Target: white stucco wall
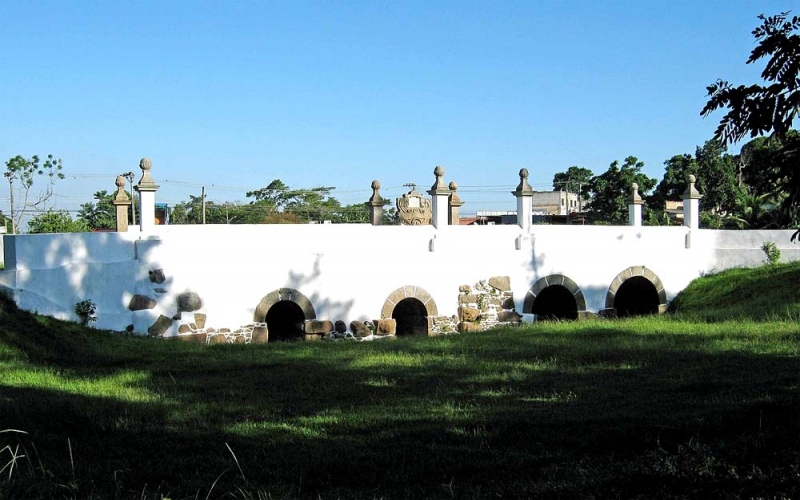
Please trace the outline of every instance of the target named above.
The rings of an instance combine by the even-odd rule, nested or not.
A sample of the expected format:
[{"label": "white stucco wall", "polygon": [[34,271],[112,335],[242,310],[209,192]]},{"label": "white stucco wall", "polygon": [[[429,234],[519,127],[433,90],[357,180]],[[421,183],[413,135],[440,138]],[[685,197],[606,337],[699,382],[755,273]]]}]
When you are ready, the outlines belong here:
[{"label": "white stucco wall", "polygon": [[[440,315],[456,315],[458,287],[494,276],[509,276],[519,312],[527,292],[540,277],[562,273],[576,282],[586,298],[588,311],[604,309],[607,290],[616,275],[631,266],[646,266],[660,278],[670,299],[701,273],[737,266],[752,266],[764,262],[763,243],[771,240],[782,250],[784,260],[800,260],[800,247],[789,242],[792,231],[715,231],[673,227],[533,226],[527,232],[516,226],[446,226],[438,230],[431,226],[315,225],[208,225],[204,226],[157,226],[146,236],[135,232],[5,236],[6,271],[0,272],[0,285],[10,291],[21,308],[63,318],[75,318],[73,304],[87,298],[97,303],[98,327],[122,330],[131,323],[142,333],[161,314],[170,317],[176,313],[176,298],[181,292],[194,291],[202,297],[209,327],[237,327],[251,322],[258,303],[269,293],[280,288],[295,288],[310,299],[318,318],[349,321],[378,318],[387,296],[406,284],[421,287],[434,298]],[[133,313],[126,308],[136,292],[159,300],[155,309]],[[160,285],[149,282],[148,271],[162,268],[168,281]]]}]

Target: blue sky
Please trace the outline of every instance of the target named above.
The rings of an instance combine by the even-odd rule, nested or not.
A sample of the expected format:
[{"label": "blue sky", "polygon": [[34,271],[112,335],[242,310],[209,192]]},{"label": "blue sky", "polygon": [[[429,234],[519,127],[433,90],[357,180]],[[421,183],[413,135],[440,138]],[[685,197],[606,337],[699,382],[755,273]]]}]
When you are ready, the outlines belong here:
[{"label": "blue sky", "polygon": [[[409,181],[429,190],[436,164],[446,167],[445,181],[457,181],[464,211],[512,209],[519,168],[528,168],[535,189],[550,189],[553,174],[576,164],[601,174],[613,160],[637,155],[649,176],[662,178],[664,161],[676,154],[690,153],[712,135],[720,115],[704,119],[699,114],[706,100],[706,87],[720,77],[735,83],[757,82],[761,67],[744,64],[755,43],[750,33],[760,13],[773,14],[792,8],[790,1],[530,1],[521,2],[413,1],[332,2],[0,1],[4,29],[0,33],[0,158],[53,154],[62,159],[67,178],[56,185],[55,207],[75,210],[100,189],[113,190],[115,175],[137,169],[140,157],[151,157],[154,177],[161,186],[156,200],[173,204],[199,194],[202,185],[212,201],[246,201],[245,193],[279,178],[292,187],[335,186],[334,195],[344,203],[366,202],[373,178],[382,181],[384,197],[397,197]],[[8,213],[7,189],[0,189],[0,210]]]}]

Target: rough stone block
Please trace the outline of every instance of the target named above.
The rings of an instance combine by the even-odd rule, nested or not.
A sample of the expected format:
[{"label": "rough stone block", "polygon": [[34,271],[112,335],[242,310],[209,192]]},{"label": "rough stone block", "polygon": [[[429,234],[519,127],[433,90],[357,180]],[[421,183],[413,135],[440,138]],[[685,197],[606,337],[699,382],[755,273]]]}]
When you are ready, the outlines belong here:
[{"label": "rough stone block", "polygon": [[510,291],[510,277],[506,276],[495,276],[497,277],[492,277],[488,279],[488,284],[494,288],[501,291]]},{"label": "rough stone block", "polygon": [[489,297],[484,301],[487,306],[492,305],[497,307],[495,308],[505,309],[505,307],[503,307],[503,301],[501,298],[497,297]]},{"label": "rough stone block", "polygon": [[332,322],[328,320],[309,320],[304,322],[304,332],[307,334],[323,334],[328,333],[334,330],[334,326]]},{"label": "rough stone block", "polygon": [[464,322],[458,323],[458,332],[463,333],[480,332],[481,328],[480,324],[474,323]]},{"label": "rough stone block", "polygon": [[164,283],[166,279],[164,273],[162,269],[153,269],[148,272],[150,282],[160,284]]},{"label": "rough stone block", "polygon": [[501,311],[497,313],[497,319],[499,322],[503,322],[520,323],[522,320],[522,316],[514,311]]},{"label": "rough stone block", "polygon": [[473,294],[466,294],[464,295],[459,295],[458,300],[459,300],[459,304],[464,304],[477,303],[477,296]]},{"label": "rough stone block", "polygon": [[577,318],[579,321],[596,319],[600,319],[602,316],[599,314],[594,312],[588,311],[578,311],[578,318]]},{"label": "rough stone block", "polygon": [[184,292],[186,293],[179,294],[177,298],[178,311],[184,311],[189,312],[196,311],[202,308],[203,302],[199,295],[195,292]]},{"label": "rough stone block", "polygon": [[334,329],[337,333],[344,334],[347,330],[347,326],[344,321],[340,320],[336,320],[334,324]]},{"label": "rough stone block", "polygon": [[322,334],[309,334],[307,333],[300,336],[301,340],[306,341],[317,341],[322,340],[323,336]]},{"label": "rough stone block", "polygon": [[221,334],[213,334],[215,335],[209,337],[208,340],[208,344],[210,345],[223,344],[227,343],[227,339],[225,335]]},{"label": "rough stone block", "polygon": [[396,335],[396,319],[382,319],[375,321],[376,327],[375,334],[381,336]]},{"label": "rough stone block", "polygon": [[152,336],[162,336],[173,324],[173,320],[165,316],[161,315],[156,321],[155,323],[148,328],[148,334]]},{"label": "rough stone block", "polygon": [[202,344],[206,344],[207,334],[203,333],[191,333],[168,337],[163,337],[166,339],[174,339],[185,342],[195,343]]},{"label": "rough stone block", "polygon": [[244,344],[246,341],[245,337],[243,335],[239,335],[235,337],[234,338],[234,343],[237,344]]},{"label": "rough stone block", "polygon": [[266,327],[254,327],[252,334],[251,343],[264,344],[268,343],[268,337],[269,339],[268,331]]},{"label": "rough stone block", "polygon": [[189,333],[193,330],[191,328],[188,324],[181,324],[178,329],[178,333],[181,334]]},{"label": "rough stone block", "polygon": [[477,321],[482,311],[473,308],[464,306],[459,306],[459,312],[460,320],[463,322],[473,322]]},{"label": "rough stone block", "polygon": [[471,291],[471,287],[468,285],[460,285],[459,288],[459,292],[464,293],[468,293]]},{"label": "rough stone block", "polygon": [[201,329],[205,327],[207,315],[204,313],[195,313],[194,316],[194,324],[195,322],[197,328]]},{"label": "rough stone block", "polygon": [[143,295],[137,294],[132,297],[127,308],[132,311],[136,311],[148,309],[153,309],[157,305],[157,301],[150,297]]},{"label": "rough stone block", "polygon": [[366,326],[364,322],[360,321],[352,321],[350,324],[350,330],[356,338],[361,338],[366,337],[372,334],[370,329]]},{"label": "rough stone block", "polygon": [[507,298],[505,298],[502,302],[501,307],[506,310],[511,310],[515,309],[515,302],[512,296]]}]

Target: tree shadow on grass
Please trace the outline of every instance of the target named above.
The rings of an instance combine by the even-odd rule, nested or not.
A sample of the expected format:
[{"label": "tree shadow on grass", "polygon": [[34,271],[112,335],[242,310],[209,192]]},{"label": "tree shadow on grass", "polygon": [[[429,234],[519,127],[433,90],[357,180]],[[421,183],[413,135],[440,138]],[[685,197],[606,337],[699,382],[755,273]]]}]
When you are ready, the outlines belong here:
[{"label": "tree shadow on grass", "polygon": [[[142,393],[143,403],[70,391],[0,385],[0,420],[2,427],[24,429],[29,435],[13,437],[37,452],[52,477],[50,493],[73,477],[65,443],[69,439],[74,451],[76,497],[136,498],[147,484],[154,499],[159,491],[180,498],[204,497],[218,476],[214,496],[238,491],[267,491],[280,498],[481,498],[492,496],[518,498],[795,496],[800,444],[798,377],[800,362],[796,357],[708,350],[709,336],[667,341],[659,335],[634,337],[625,329],[605,328],[599,332],[587,327],[570,335],[542,330],[533,334],[501,332],[437,339],[414,339],[368,344],[305,343],[204,348],[183,344],[132,341],[109,351],[99,347],[88,357],[78,342],[62,352],[59,334],[38,345],[17,343],[33,366],[56,367],[70,383],[90,382],[128,369],[139,374],[126,385]],[[12,482],[7,486],[12,494],[30,486]],[[42,478],[35,470],[18,478]]]}]

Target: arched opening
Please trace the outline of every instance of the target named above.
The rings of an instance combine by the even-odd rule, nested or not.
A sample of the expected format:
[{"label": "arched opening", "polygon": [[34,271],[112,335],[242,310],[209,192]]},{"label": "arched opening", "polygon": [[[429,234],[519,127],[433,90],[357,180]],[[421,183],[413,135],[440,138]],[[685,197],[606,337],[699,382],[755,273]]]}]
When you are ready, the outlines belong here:
[{"label": "arched opening", "polygon": [[634,276],[625,280],[619,287],[614,297],[613,307],[616,309],[618,317],[625,317],[655,314],[659,312],[660,297],[656,288],[650,280],[642,276]]},{"label": "arched opening", "polygon": [[280,300],[271,306],[266,315],[266,320],[270,341],[275,340],[291,340],[296,339],[303,333],[302,326],[306,318],[302,308],[294,302],[289,300]]},{"label": "arched opening", "polygon": [[541,290],[532,302],[531,313],[537,315],[537,319],[542,320],[578,320],[578,306],[574,295],[567,287],[560,285],[551,285]]},{"label": "arched opening", "polygon": [[424,304],[419,300],[415,298],[405,298],[396,304],[391,314],[392,318],[396,320],[396,332],[397,336],[419,334],[428,335],[428,313]]}]

